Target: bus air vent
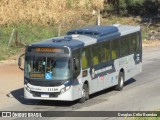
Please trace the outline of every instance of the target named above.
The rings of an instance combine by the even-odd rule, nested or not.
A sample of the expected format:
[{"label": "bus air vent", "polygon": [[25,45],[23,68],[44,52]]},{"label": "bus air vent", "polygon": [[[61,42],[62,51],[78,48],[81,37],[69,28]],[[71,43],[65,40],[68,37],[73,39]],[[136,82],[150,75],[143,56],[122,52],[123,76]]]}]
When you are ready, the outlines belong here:
[{"label": "bus air vent", "polygon": [[76,34],[72,34],[74,35],[68,35],[64,37],[64,40],[70,41],[71,40],[74,38],[76,38],[80,36]]},{"label": "bus air vent", "polygon": [[56,42],[54,43],[58,42],[62,42],[62,39],[53,39],[53,42]]}]

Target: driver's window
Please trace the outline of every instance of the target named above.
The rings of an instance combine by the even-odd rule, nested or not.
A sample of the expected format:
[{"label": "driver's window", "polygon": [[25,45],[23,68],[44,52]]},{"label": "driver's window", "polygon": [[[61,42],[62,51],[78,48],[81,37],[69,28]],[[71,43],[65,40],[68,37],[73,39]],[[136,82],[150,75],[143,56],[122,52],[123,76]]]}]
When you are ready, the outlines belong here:
[{"label": "driver's window", "polygon": [[[78,50],[74,50],[73,53],[73,67],[74,71],[79,72],[80,70],[80,49],[76,49]],[[77,62],[77,66],[76,64]]]}]

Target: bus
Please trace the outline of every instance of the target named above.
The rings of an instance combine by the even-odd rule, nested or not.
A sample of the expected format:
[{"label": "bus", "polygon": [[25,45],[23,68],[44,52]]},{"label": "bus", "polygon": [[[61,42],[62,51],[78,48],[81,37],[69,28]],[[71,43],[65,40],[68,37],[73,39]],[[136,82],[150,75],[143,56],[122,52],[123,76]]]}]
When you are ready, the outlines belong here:
[{"label": "bus", "polygon": [[[68,31],[66,35],[58,37],[52,38],[42,41],[26,46],[26,50],[24,54],[24,98],[29,99],[69,101],[79,100],[82,103],[89,99],[90,95],[97,92],[108,88],[113,87],[117,90],[122,90],[125,82],[142,71],[142,47],[141,30],[139,26],[121,25],[110,25],[108,26],[95,26],[85,27],[73,30]],[[18,63],[20,69],[21,67],[21,61],[23,55],[21,55]]]}]

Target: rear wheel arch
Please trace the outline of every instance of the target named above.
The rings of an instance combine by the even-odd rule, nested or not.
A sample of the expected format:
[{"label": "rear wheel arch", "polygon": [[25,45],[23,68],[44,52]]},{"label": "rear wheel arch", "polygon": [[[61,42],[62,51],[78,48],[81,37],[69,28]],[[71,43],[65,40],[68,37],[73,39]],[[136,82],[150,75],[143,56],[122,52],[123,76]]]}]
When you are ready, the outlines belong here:
[{"label": "rear wheel arch", "polygon": [[123,68],[121,68],[119,73],[119,75],[121,71],[122,72],[124,76],[124,82],[125,80],[125,72]]},{"label": "rear wheel arch", "polygon": [[125,78],[124,69],[121,69],[118,76],[118,83],[115,87],[116,90],[121,91],[122,90],[124,86]]}]

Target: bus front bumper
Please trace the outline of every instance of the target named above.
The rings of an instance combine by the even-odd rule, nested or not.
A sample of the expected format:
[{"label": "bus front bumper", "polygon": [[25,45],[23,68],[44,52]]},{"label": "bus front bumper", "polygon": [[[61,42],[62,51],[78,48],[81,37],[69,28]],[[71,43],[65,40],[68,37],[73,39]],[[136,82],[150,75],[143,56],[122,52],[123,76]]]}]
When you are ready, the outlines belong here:
[{"label": "bus front bumper", "polygon": [[73,98],[72,87],[68,90],[62,93],[58,92],[47,93],[41,92],[30,91],[30,93],[24,86],[24,98],[26,99],[30,99],[45,100],[51,100],[66,101],[73,101],[74,99]]}]

